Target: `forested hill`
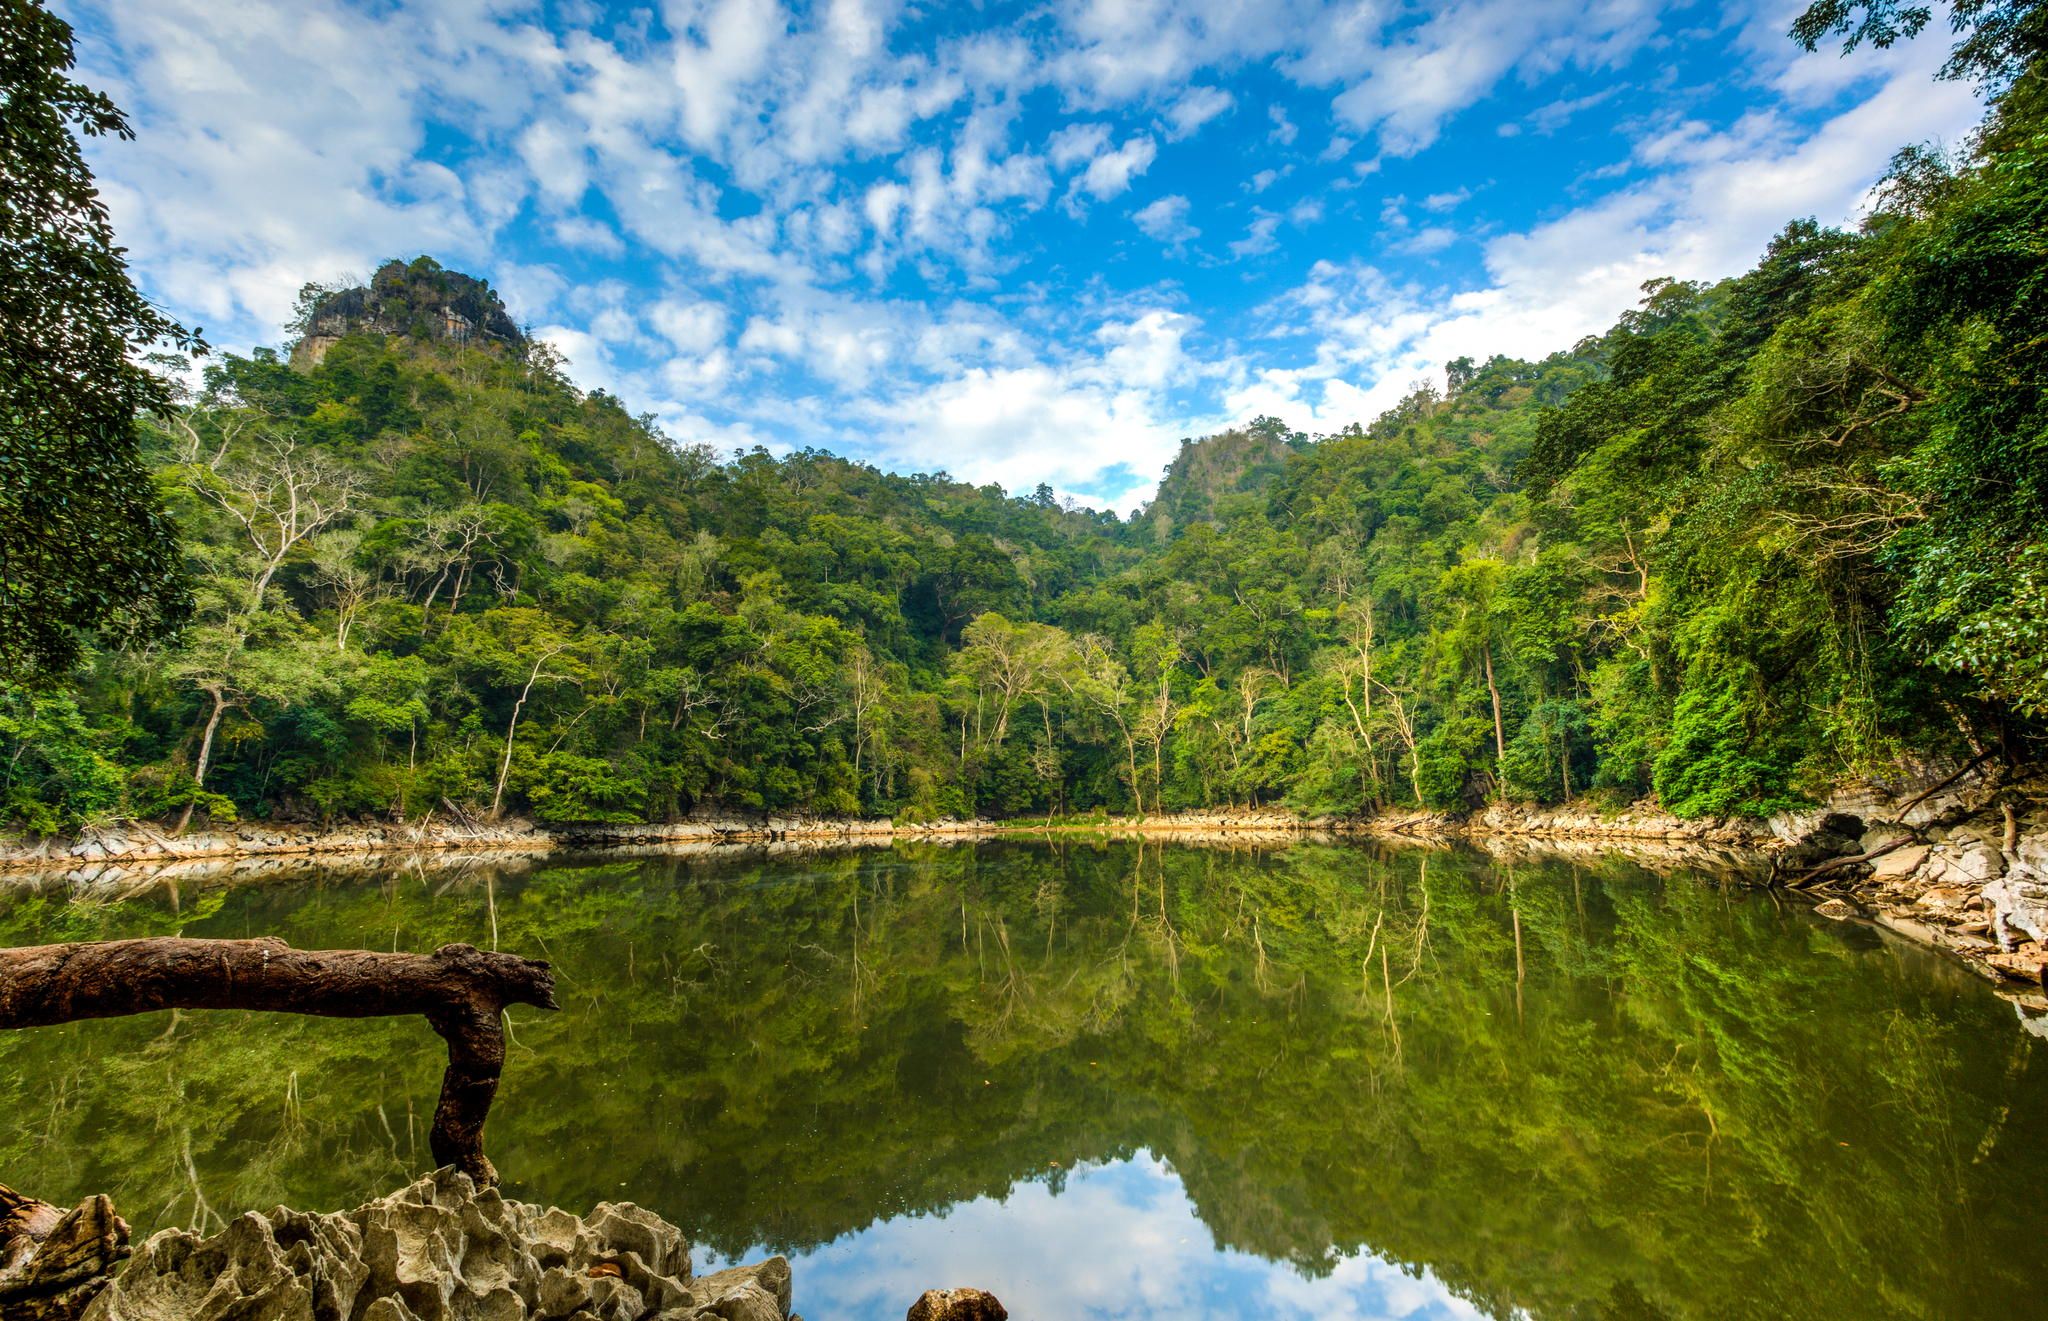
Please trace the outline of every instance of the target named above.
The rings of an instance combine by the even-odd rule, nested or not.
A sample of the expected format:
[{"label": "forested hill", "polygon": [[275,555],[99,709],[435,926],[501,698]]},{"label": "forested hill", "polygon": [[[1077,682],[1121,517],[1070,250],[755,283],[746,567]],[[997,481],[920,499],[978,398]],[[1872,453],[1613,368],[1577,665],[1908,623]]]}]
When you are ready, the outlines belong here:
[{"label": "forested hill", "polygon": [[1308,439],[1269,419],[1183,448],[1152,506],[1131,520],[932,476],[896,476],[822,453],[718,455],[673,444],[616,398],[575,389],[557,358],[516,331],[488,287],[422,260],[384,267],[366,291],[308,291],[299,352],[220,360],[188,407],[151,425],[146,444],[184,538],[197,611],[175,645],[90,655],[68,687],[0,693],[4,815],[37,832],[113,816],[414,816],[450,805],[564,821],[664,818],[704,806],[920,817],[1285,803],[1310,812],[1649,793],[1680,814],[1763,813],[1920,756],[2036,748],[2048,701],[2044,282],[2048,192],[2041,79],[2030,72],[1997,100],[1974,157],[1903,153],[1875,214],[1854,233],[1792,223],[1747,274],[1710,288],[1660,282],[1608,333],[1538,362],[1462,362],[1370,424]]}]

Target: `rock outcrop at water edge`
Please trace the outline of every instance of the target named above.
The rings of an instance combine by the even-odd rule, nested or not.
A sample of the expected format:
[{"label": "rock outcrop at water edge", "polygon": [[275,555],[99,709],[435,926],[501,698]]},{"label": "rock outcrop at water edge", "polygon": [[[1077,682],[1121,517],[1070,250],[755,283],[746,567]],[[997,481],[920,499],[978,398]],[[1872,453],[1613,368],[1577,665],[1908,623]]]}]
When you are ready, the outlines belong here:
[{"label": "rock outcrop at water edge", "polygon": [[313,1214],[283,1209],[242,1214],[210,1238],[183,1230],[165,1230],[150,1238],[84,1313],[86,1321],[781,1321],[790,1318],[791,1274],[784,1258],[693,1277],[689,1245],[678,1228],[632,1203],[602,1203],[584,1217],[506,1199],[446,1167],[389,1196],[343,1213]]},{"label": "rock outcrop at water edge", "polygon": [[[1865,918],[1900,934],[1954,951],[1980,970],[2007,982],[2039,987],[2048,976],[2048,776],[1985,771],[1961,774],[1932,792],[1908,793],[1876,786],[1837,794],[1828,802],[1824,825],[1801,841],[1818,847],[1813,856],[1786,851],[1798,868],[1781,861],[1779,871],[1786,883],[1828,901],[1819,908],[1825,916]],[[2008,991],[2030,1031],[2048,1037],[2048,993]]]}]

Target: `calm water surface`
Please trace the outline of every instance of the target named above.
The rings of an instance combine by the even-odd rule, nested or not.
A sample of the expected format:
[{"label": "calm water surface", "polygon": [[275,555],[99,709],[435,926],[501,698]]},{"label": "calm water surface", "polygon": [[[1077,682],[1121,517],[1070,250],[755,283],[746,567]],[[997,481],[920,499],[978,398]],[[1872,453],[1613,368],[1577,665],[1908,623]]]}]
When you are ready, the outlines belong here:
[{"label": "calm water surface", "polygon": [[[2048,1048],[1989,987],[1937,955],[1696,875],[1660,880],[1623,862],[1502,866],[1475,855],[1305,844],[1263,852],[1074,839],[801,856],[556,860],[454,873],[387,871],[224,889],[158,886],[111,904],[0,891],[0,941],[279,934],[298,945],[418,949],[458,939],[554,959],[564,1011],[514,1011],[515,1043],[488,1137],[510,1195],[582,1209],[608,1197],[642,1202],[684,1226],[706,1262],[784,1251],[796,1260],[797,1307],[813,1320],[898,1317],[924,1287],[970,1283],[993,1289],[1018,1317],[1948,1317],[2038,1315],[2048,1163]],[[426,1168],[425,1131],[444,1055],[423,1023],[189,1012],[0,1035],[0,1180],[60,1200],[104,1189],[142,1232],[277,1204],[333,1210],[382,1193]]]}]

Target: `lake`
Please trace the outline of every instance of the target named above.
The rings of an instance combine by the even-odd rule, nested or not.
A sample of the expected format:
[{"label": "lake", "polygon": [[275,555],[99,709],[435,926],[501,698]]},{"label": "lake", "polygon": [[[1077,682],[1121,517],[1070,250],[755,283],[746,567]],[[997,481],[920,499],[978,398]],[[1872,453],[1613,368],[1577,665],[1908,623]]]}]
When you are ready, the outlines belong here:
[{"label": "lake", "polygon": [[[1705,874],[1655,875],[1625,861],[1498,863],[1477,852],[1316,843],[1232,848],[1074,837],[810,853],[556,857],[449,868],[322,872],[242,887],[145,886],[118,902],[0,889],[0,943],[143,936],[282,936],[295,945],[420,950],[459,940],[553,960],[563,1010],[513,1010],[513,1044],[486,1140],[510,1196],[584,1211],[605,1198],[638,1201],[684,1227],[706,1265],[782,1251],[794,1259],[797,1308],[813,1321],[898,1317],[923,1288],[970,1284],[993,1290],[1017,1317],[1951,1317],[2037,1314],[2048,1152],[2048,1042],[1990,987],[1944,956]],[[62,1202],[105,1190],[141,1233],[276,1204],[327,1211],[363,1202],[421,1174],[444,1048],[423,1022],[186,1011],[0,1034],[0,1181]]]}]

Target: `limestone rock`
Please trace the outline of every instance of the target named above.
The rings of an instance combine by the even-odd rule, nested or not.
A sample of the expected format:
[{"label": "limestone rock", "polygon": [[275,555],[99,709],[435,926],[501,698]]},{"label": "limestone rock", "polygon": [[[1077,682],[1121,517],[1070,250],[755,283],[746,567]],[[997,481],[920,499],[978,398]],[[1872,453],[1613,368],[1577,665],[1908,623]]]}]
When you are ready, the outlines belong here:
[{"label": "limestone rock", "polygon": [[2038,942],[2025,942],[2014,951],[1993,953],[1984,957],[1989,966],[2010,977],[2048,984],[2048,947]]},{"label": "limestone rock", "polygon": [[992,1294],[973,1288],[926,1291],[911,1307],[906,1316],[906,1321],[1006,1321],[1009,1315],[1006,1309]]},{"label": "limestone rock", "polygon": [[1991,908],[1993,933],[2001,948],[2009,949],[2022,934],[2038,942],[2048,943],[2048,874],[2023,863],[1982,888],[1982,897]]},{"label": "limestone rock", "polygon": [[789,1267],[782,1258],[692,1280],[688,1244],[674,1226],[630,1203],[602,1203],[585,1218],[508,1200],[445,1168],[398,1192],[348,1212],[315,1215],[283,1209],[242,1215],[211,1239],[174,1229],[154,1235],[86,1313],[86,1321],[554,1321],[784,1321],[789,1315]]},{"label": "limestone rock", "polygon": [[1954,869],[1962,874],[1963,883],[1980,885],[1993,881],[2005,872],[2005,861],[1998,847],[1980,840],[1971,842],[1965,846],[1962,854]]},{"label": "limestone rock", "polygon": [[82,1313],[120,1261],[128,1256],[129,1229],[105,1195],[95,1195],[50,1221],[55,1209],[20,1198],[0,1188],[0,1206],[12,1202],[17,1212],[12,1228],[22,1234],[9,1253],[0,1256],[0,1316],[9,1321],[71,1321]]},{"label": "limestone rock", "polygon": [[734,1268],[699,1277],[691,1283],[689,1292],[701,1315],[714,1315],[738,1321],[777,1321],[788,1314],[791,1300],[792,1281],[790,1268],[786,1258],[776,1256],[756,1265]]},{"label": "limestone rock", "polygon": [[1872,878],[1880,882],[1909,876],[1927,860],[1930,850],[1925,846],[1909,845],[1892,851],[1872,861]]},{"label": "limestone rock", "polygon": [[1979,896],[1971,887],[1942,885],[1927,888],[1914,899],[1914,906],[1929,916],[1939,918],[1952,923],[1960,922]]}]

